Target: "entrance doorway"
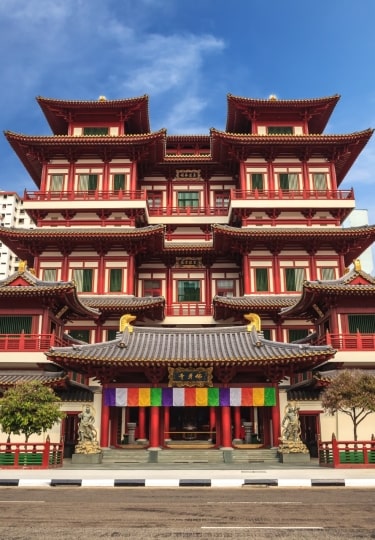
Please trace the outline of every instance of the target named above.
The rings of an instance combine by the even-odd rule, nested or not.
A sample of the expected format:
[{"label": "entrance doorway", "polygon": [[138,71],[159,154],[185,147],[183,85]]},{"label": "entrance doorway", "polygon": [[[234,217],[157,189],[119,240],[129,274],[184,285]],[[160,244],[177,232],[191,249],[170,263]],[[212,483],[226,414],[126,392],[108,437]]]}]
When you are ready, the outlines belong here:
[{"label": "entrance doorway", "polygon": [[301,428],[301,439],[309,450],[311,457],[318,457],[318,443],[320,436],[320,424],[319,419],[320,413],[312,412],[300,411],[299,416]]},{"label": "entrance doorway", "polygon": [[210,429],[209,418],[209,407],[170,407],[170,429],[169,433],[165,433],[165,437],[173,441],[178,440],[193,440],[212,441],[213,433]]}]

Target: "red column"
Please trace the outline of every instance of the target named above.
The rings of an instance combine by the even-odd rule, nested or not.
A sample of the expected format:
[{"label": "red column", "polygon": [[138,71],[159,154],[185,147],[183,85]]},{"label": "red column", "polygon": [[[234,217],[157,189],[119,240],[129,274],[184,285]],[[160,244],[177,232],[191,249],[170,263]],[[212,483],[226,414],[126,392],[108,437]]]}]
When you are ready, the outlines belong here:
[{"label": "red column", "polygon": [[135,190],[136,192],[137,184],[137,162],[135,161],[133,161],[131,167],[131,172],[130,187],[130,191],[134,194]]},{"label": "red column", "polygon": [[146,418],[146,412],[145,407],[139,407],[138,410],[138,437],[141,441],[146,439],[146,426],[145,422]]},{"label": "red column", "polygon": [[228,406],[221,406],[222,424],[222,432],[221,443],[222,447],[227,448],[232,448],[231,420],[231,408]]},{"label": "red column", "polygon": [[134,279],[135,267],[134,254],[129,254],[127,272],[127,294],[131,295],[134,294]]},{"label": "red column", "polygon": [[279,445],[279,439],[281,435],[280,416],[280,411],[279,396],[278,387],[277,383],[274,384],[276,399],[276,405],[272,407],[272,432],[273,446],[275,447]]},{"label": "red column", "polygon": [[243,162],[240,163],[239,172],[240,176],[239,181],[239,189],[244,192],[245,191],[250,189],[249,185],[248,187],[247,184],[247,180],[246,173],[247,169],[246,168],[246,164]]},{"label": "red column", "polygon": [[170,407],[165,406],[164,409],[164,428],[163,432],[162,441],[163,446],[166,439],[170,439]]},{"label": "red column", "polygon": [[267,169],[268,183],[268,187],[269,191],[274,191],[275,189],[275,183],[274,176],[273,163],[272,161],[268,161],[267,164]]},{"label": "red column", "polygon": [[173,301],[173,288],[172,271],[171,266],[167,268],[166,278],[167,282],[166,283],[166,301],[167,315],[170,314],[170,309],[172,305]]},{"label": "red column", "polygon": [[206,289],[205,291],[205,295],[206,313],[207,313],[211,306],[212,300],[212,282],[210,278],[210,268],[206,266],[205,271],[205,285]]},{"label": "red column", "polygon": [[272,262],[273,276],[274,284],[274,288],[273,292],[276,293],[280,293],[281,291],[280,276],[280,270],[278,253],[273,253]]},{"label": "red column", "polygon": [[243,282],[243,294],[250,294],[251,290],[250,289],[250,274],[249,261],[249,257],[247,253],[245,253],[242,258],[242,262]]},{"label": "red column", "polygon": [[74,190],[75,178],[75,161],[74,163],[73,161],[69,163],[68,177],[68,181],[66,190],[68,191],[68,197],[72,199],[74,198],[74,194],[75,188]]},{"label": "red column", "polygon": [[150,406],[150,424],[149,447],[152,448],[158,448],[160,443],[159,442],[159,407],[154,406]]},{"label": "red column", "polygon": [[106,291],[104,291],[105,275],[105,264],[104,257],[103,253],[99,253],[98,268],[98,285],[97,294],[102,294]]},{"label": "red column", "polygon": [[108,196],[109,184],[109,162],[104,162],[103,173],[103,182],[102,189],[104,197],[105,198],[109,197]]},{"label": "red column", "polygon": [[209,412],[209,424],[210,438],[213,439],[215,438],[213,432],[215,431],[216,427],[216,411],[215,407],[211,406]]},{"label": "red column", "polygon": [[239,406],[235,406],[237,407],[234,407],[234,439],[241,439],[241,410]]},{"label": "red column", "polygon": [[110,407],[104,404],[104,394],[102,394],[102,398],[101,419],[101,425],[100,442],[100,446],[103,447],[108,447],[109,445],[109,425],[110,411]]},{"label": "red column", "polygon": [[63,281],[68,281],[68,269],[69,271],[68,262],[68,257],[66,253],[62,253],[63,257],[62,260],[61,271],[61,275],[60,280]]}]

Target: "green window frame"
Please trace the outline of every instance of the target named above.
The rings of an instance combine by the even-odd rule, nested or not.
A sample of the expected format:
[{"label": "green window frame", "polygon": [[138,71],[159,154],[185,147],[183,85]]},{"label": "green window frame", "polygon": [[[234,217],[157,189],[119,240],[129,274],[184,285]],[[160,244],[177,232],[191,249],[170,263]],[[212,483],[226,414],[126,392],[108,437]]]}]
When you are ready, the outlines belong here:
[{"label": "green window frame", "polygon": [[78,183],[78,190],[81,191],[93,191],[97,189],[98,183],[98,175],[96,174],[79,174]]},{"label": "green window frame", "polygon": [[108,329],[107,332],[107,341],[111,341],[115,340],[117,336],[118,330],[114,329]]},{"label": "green window frame", "polygon": [[262,329],[264,339],[271,340],[271,329]]},{"label": "green window frame", "polygon": [[257,189],[258,190],[264,190],[263,175],[262,173],[251,173],[251,189],[253,190]]},{"label": "green window frame", "polygon": [[93,288],[93,269],[74,269],[72,275],[75,282],[76,286],[78,292],[92,292]]},{"label": "green window frame", "polygon": [[101,136],[108,135],[109,133],[109,127],[102,126],[92,127],[88,126],[83,128],[83,135],[88,135]]},{"label": "green window frame", "polygon": [[288,332],[288,339],[289,343],[290,343],[301,340],[308,336],[309,330],[307,329],[289,329]]},{"label": "green window frame", "polygon": [[73,338],[83,342],[90,343],[90,330],[86,329],[68,329],[68,334]]},{"label": "green window frame", "polygon": [[109,271],[109,292],[120,292],[122,291],[123,273],[123,269],[119,268],[111,268]]},{"label": "green window frame", "polygon": [[286,291],[301,291],[302,289],[303,282],[305,278],[305,268],[286,268],[285,271]]},{"label": "green window frame", "polygon": [[124,190],[125,188],[125,178],[126,178],[124,173],[117,173],[113,175],[113,187],[114,191]]},{"label": "green window frame", "polygon": [[215,203],[215,207],[218,208],[227,208],[229,205],[230,200],[230,196],[229,191],[217,191],[214,193]]},{"label": "green window frame", "polygon": [[185,191],[181,192],[178,192],[177,196],[178,198],[178,207],[181,208],[188,208],[186,207],[197,208],[199,205],[199,192],[193,191]]},{"label": "green window frame", "polygon": [[268,269],[266,268],[256,268],[255,271],[255,277],[256,282],[255,284],[257,293],[258,292],[262,292],[269,291]]},{"label": "green window frame", "polygon": [[336,268],[330,267],[322,267],[321,270],[321,279],[324,280],[334,280],[336,276],[335,269]]},{"label": "green window frame", "polygon": [[358,332],[364,334],[375,334],[375,314],[348,314],[348,321],[349,333],[353,334]]},{"label": "green window frame", "polygon": [[200,280],[180,280],[177,282],[178,294],[178,302],[200,302]]},{"label": "green window frame", "polygon": [[294,173],[280,173],[279,176],[279,186],[282,191],[295,190],[299,189],[298,188],[298,174]]},{"label": "green window frame", "polygon": [[283,126],[279,125],[281,126],[268,126],[267,129],[267,134],[270,135],[292,135],[294,132],[293,126]]},{"label": "green window frame", "polygon": [[32,330],[32,316],[24,316],[2,315],[0,318],[0,334],[19,334],[23,333],[27,334],[31,334]]}]

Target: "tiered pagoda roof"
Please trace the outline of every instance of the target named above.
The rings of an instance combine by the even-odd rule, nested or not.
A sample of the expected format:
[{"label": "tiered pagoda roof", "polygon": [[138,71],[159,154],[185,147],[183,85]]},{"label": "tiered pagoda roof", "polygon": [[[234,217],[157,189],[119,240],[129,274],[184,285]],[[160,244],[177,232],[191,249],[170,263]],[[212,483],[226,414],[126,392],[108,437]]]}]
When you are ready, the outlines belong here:
[{"label": "tiered pagoda roof", "polygon": [[116,123],[124,123],[125,127],[125,133],[130,134],[135,134],[150,133],[150,128],[148,102],[148,95],[126,99],[108,100],[103,96],[96,100],[68,100],[48,98],[39,96],[37,100],[52,130],[55,135],[67,135],[68,131],[68,127],[71,122],[77,123],[104,122],[112,121]]},{"label": "tiered pagoda roof", "polygon": [[267,122],[272,121],[289,123],[292,121],[307,121],[309,129],[309,133],[318,134],[322,133],[340,97],[338,94],[332,96],[314,99],[308,99],[280,100],[273,96],[268,99],[257,99],[235,96],[228,94],[227,99],[227,107],[228,105],[226,131],[234,133],[251,133],[251,124],[254,120]]},{"label": "tiered pagoda roof", "polygon": [[212,224],[214,249],[221,253],[237,252],[243,250],[250,251],[261,248],[272,252],[287,249],[293,249],[296,245],[303,246],[307,252],[325,249],[344,255],[345,265],[349,266],[363,251],[372,245],[375,239],[375,226],[365,226],[345,228],[337,227],[305,227],[301,228],[277,227],[247,227],[239,228],[226,225]]},{"label": "tiered pagoda roof", "polygon": [[54,347],[46,354],[51,361],[64,368],[76,370],[102,380],[108,380],[108,376],[115,376],[118,381],[123,370],[130,368],[206,367],[219,368],[250,368],[255,372],[263,373],[276,368],[294,371],[311,368],[329,359],[335,354],[335,350],[329,346],[316,346],[275,342],[264,339],[255,329],[249,330],[247,326],[206,328],[162,328],[138,327],[125,328],[119,339],[108,342],[90,345],[74,345],[70,347]]},{"label": "tiered pagoda roof", "polygon": [[297,157],[302,161],[314,158],[326,159],[335,163],[337,183],[339,185],[371,137],[374,130],[370,129],[345,135],[262,135],[229,133],[211,128],[212,144],[212,159],[217,162],[244,161],[250,157],[268,161],[280,158],[286,158]]},{"label": "tiered pagoda roof", "polygon": [[273,295],[269,293],[265,295],[254,294],[238,297],[215,296],[213,299],[213,306],[214,312],[213,316],[215,320],[225,320],[233,317],[242,319],[244,314],[251,312],[255,312],[263,316],[272,314],[277,316],[281,309],[293,306],[300,297],[300,295]]},{"label": "tiered pagoda roof", "polygon": [[372,307],[374,302],[375,294],[375,278],[362,271],[357,263],[352,270],[337,280],[328,280],[306,281],[303,284],[302,294],[294,305],[285,308],[281,310],[282,317],[305,317],[311,320],[315,320],[318,316],[317,307],[322,314],[329,309],[333,299],[337,306],[341,300],[346,303],[349,297],[352,305],[356,302],[360,302],[361,307]]}]

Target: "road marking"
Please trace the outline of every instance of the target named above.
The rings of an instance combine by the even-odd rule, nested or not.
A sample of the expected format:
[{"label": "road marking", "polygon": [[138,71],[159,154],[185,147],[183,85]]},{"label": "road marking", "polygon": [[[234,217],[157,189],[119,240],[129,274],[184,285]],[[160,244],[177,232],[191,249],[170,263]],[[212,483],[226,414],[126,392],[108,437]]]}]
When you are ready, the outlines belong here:
[{"label": "road marking", "polygon": [[34,503],[35,504],[45,503],[47,501],[41,500],[12,500],[8,501],[4,500],[0,500],[0,504],[4,504],[4,503],[8,504],[12,504],[16,503],[23,504],[27,503],[28,504]]},{"label": "road marking", "polygon": [[283,530],[324,530],[324,528],[322,527],[305,526],[305,527],[288,526],[282,527],[284,526],[275,527],[277,526],[221,526],[223,527],[217,526],[202,526],[201,529],[215,529],[213,530],[220,529],[247,529],[245,530],[252,529],[260,529]]},{"label": "road marking", "polygon": [[[268,502],[256,501],[220,501],[216,502],[214,501],[212,502],[208,502],[205,504],[216,505],[228,505],[233,504],[235,505],[242,504],[265,505],[300,505],[305,504],[299,501],[288,501],[276,502],[278,501],[273,502],[267,501]],[[336,504],[338,503],[333,503]]]}]

